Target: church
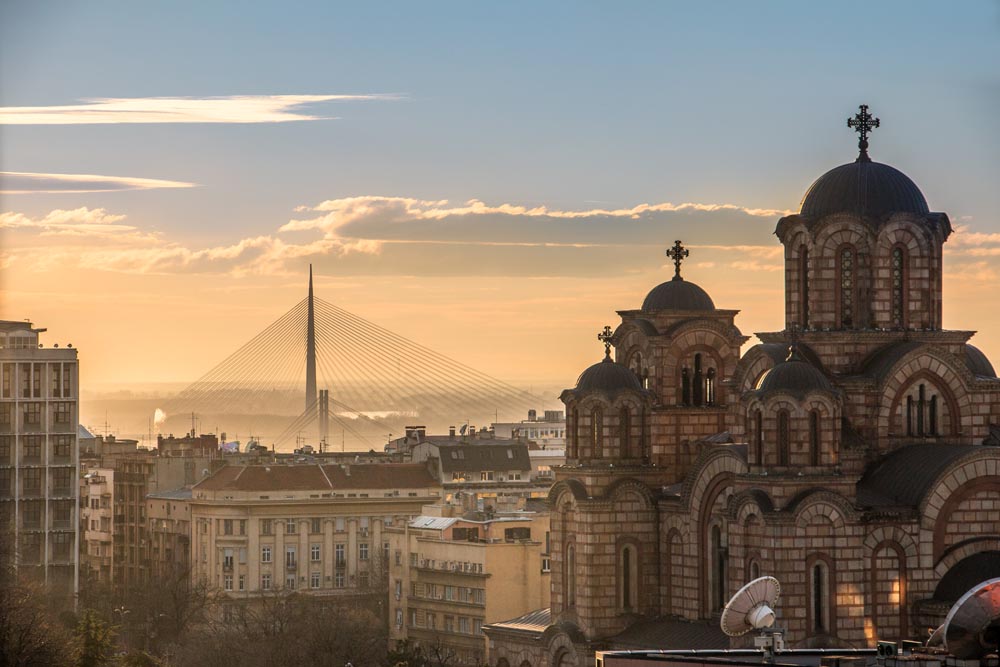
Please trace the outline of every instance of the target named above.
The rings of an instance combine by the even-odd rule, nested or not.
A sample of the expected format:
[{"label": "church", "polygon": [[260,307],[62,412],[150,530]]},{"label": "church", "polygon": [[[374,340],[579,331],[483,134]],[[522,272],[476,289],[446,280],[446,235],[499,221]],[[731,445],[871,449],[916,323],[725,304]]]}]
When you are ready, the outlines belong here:
[{"label": "church", "polygon": [[774,232],[784,247],[785,329],[756,335],[759,342],[740,354],[747,337],[733,323],[738,311],[718,308],[709,294],[681,273],[686,251],[679,240],[668,252],[676,266],[674,278],[651,289],[639,308],[618,311],[621,323],[601,334],[606,356],[581,374],[575,387],[562,393],[567,415],[567,458],[551,490],[551,608],[485,627],[492,664],[501,667],[584,667],[596,651],[615,648],[718,648],[746,646],[749,637],[729,641],[718,628],[718,616],[731,595],[750,579],[769,574],[782,583],[776,621],[789,647],[871,647],[876,640],[923,639],[968,588],[1000,573],[1000,381],[987,357],[969,342],[975,333],[942,328],[942,247],[953,231],[947,214],[931,211],[919,187],[899,170],[868,158],[868,134],[880,124],[864,106],[847,124],[860,133],[858,159],[826,172],[807,190],[798,213],[780,218]]}]

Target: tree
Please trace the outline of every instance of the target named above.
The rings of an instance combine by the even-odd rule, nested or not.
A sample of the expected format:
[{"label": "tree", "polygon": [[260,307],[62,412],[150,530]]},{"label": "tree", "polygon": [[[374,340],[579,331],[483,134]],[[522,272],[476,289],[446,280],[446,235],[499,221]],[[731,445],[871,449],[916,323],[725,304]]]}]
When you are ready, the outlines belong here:
[{"label": "tree", "polygon": [[115,638],[116,634],[113,628],[107,623],[93,610],[86,610],[81,614],[76,631],[77,653],[75,663],[76,667],[103,667],[111,664],[115,651]]}]

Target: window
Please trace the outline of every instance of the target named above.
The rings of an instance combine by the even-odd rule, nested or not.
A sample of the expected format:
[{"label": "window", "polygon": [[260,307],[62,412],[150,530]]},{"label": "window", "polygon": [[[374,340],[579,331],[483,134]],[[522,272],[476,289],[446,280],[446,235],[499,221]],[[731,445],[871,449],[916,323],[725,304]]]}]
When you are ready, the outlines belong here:
[{"label": "window", "polygon": [[800,324],[803,329],[808,329],[809,325],[809,297],[808,250],[804,244],[799,249],[798,271],[799,275],[799,320]]},{"label": "window", "polygon": [[820,416],[818,410],[812,410],[809,414],[809,436],[810,458],[810,466],[816,466],[820,465]]},{"label": "window", "polygon": [[786,410],[780,410],[777,415],[778,457],[778,466],[789,466],[790,442],[790,413]]},{"label": "window", "polygon": [[334,576],[335,584],[335,588],[345,588],[345,576],[343,571],[337,571]]},{"label": "window", "polygon": [[369,547],[368,543],[359,543],[358,548],[359,548],[359,552],[358,556],[360,561],[367,561],[369,557]]},{"label": "window", "polygon": [[233,520],[229,519],[223,519],[223,535],[233,535]]},{"label": "window", "polygon": [[287,574],[285,580],[285,588],[289,590],[294,590],[296,587],[296,576],[293,574]]},{"label": "window", "polygon": [[261,589],[265,591],[270,590],[271,586],[272,578],[270,573],[263,573],[261,576]]},{"label": "window", "polygon": [[397,629],[401,629],[403,624],[403,610],[398,608],[395,611],[395,617],[396,625]]},{"label": "window", "polygon": [[245,520],[239,520],[239,535],[244,536],[246,535],[246,529],[247,521]]},{"label": "window", "polygon": [[629,458],[633,456],[631,438],[631,412],[627,407],[623,407],[620,412],[619,421],[619,427],[620,431],[619,435],[621,452],[622,457]]},{"label": "window", "polygon": [[907,398],[906,408],[907,436],[932,437],[938,435],[938,398],[936,394],[931,396],[928,401],[926,384],[921,383],[917,388],[917,395],[915,399],[911,393]]},{"label": "window", "polygon": [[338,567],[343,567],[345,564],[345,544],[335,544],[335,562]]},{"label": "window", "polygon": [[321,544],[311,544],[310,549],[311,561],[316,562],[321,560]]},{"label": "window", "polygon": [[311,532],[314,534],[318,534],[322,532],[321,519],[317,518],[313,518],[311,521]]},{"label": "window", "polygon": [[296,523],[297,523],[295,519],[290,518],[285,520],[285,533],[290,535],[296,533]]},{"label": "window", "polygon": [[338,517],[335,521],[335,528],[336,532],[344,532],[345,528],[345,521],[343,517]]},{"label": "window", "polygon": [[445,632],[454,632],[455,628],[454,617],[450,615],[445,615],[444,620]]},{"label": "window", "polygon": [[12,424],[12,418],[14,403],[0,403],[0,426],[9,427],[4,430],[10,430],[9,428]]},{"label": "window", "polygon": [[568,544],[565,551],[566,555],[564,573],[565,582],[564,589],[566,592],[566,604],[569,608],[575,606],[576,598],[576,579],[575,546],[572,544]]},{"label": "window", "polygon": [[472,619],[472,629],[474,634],[481,634],[482,620],[477,618]]},{"label": "window", "polygon": [[906,263],[906,252],[901,246],[893,247],[891,259],[891,323],[893,328],[902,329],[906,327]]},{"label": "window", "polygon": [[517,527],[513,528],[508,528],[504,530],[504,536],[506,541],[523,540],[529,540],[531,537],[531,532],[530,527]]},{"label": "window", "polygon": [[816,560],[809,569],[810,587],[810,601],[811,631],[816,634],[825,634],[830,631],[829,600],[830,600],[829,573],[828,564],[822,560]]},{"label": "window", "polygon": [[71,418],[71,403],[61,402],[55,404],[54,409],[54,420],[56,424],[65,425],[69,425]]},{"label": "window", "polygon": [[494,471],[481,471],[481,481],[494,481]]},{"label": "window", "polygon": [[233,552],[233,548],[227,548],[223,550],[223,570],[232,570],[234,563]]},{"label": "window", "polygon": [[839,324],[841,328],[853,328],[855,321],[855,288],[854,271],[856,260],[854,248],[845,245],[840,251],[838,258],[839,288],[838,294],[839,316]]},{"label": "window", "polygon": [[400,550],[396,550],[394,556],[394,562],[396,566],[401,566],[402,558],[402,553]]},{"label": "window", "polygon": [[397,579],[394,586],[395,593],[395,599],[398,600],[401,598],[402,588],[402,581]]},{"label": "window", "polygon": [[242,592],[246,590],[246,575],[240,574],[238,578],[238,590]]},{"label": "window", "polygon": [[626,545],[620,548],[618,569],[619,579],[619,606],[624,611],[633,611],[637,607],[638,593],[638,580],[637,551],[634,545]]},{"label": "window", "polygon": [[591,424],[592,430],[591,434],[592,454],[593,458],[599,458],[603,457],[603,416],[600,408],[595,408],[591,414]]},{"label": "window", "polygon": [[260,531],[261,535],[272,535],[272,519],[260,519]]},{"label": "window", "polygon": [[26,468],[22,470],[22,488],[25,494],[38,495],[41,491],[41,469],[37,468]]},{"label": "window", "polygon": [[727,602],[727,575],[728,551],[720,525],[714,525],[711,531],[711,560],[712,570],[710,574],[711,578],[711,607],[713,612],[720,611]]},{"label": "window", "polygon": [[763,415],[761,410],[758,409],[753,412],[753,431],[754,455],[756,465],[763,465]]},{"label": "window", "polygon": [[228,574],[223,576],[223,587],[225,591],[230,592],[233,590],[233,579],[232,575]]},{"label": "window", "polygon": [[296,551],[296,547],[292,546],[286,546],[286,552],[285,563],[287,568],[295,568],[297,565]]},{"label": "window", "polygon": [[70,548],[74,537],[68,533],[53,533],[50,538],[53,544],[53,559],[58,562],[63,562],[69,559],[70,555]]},{"label": "window", "polygon": [[461,633],[468,634],[470,631],[470,619],[467,617],[459,617],[459,632]]},{"label": "window", "polygon": [[24,421],[25,425],[38,426],[41,422],[41,403],[24,403]]},{"label": "window", "polygon": [[359,588],[367,588],[369,585],[369,572],[362,572],[358,574]]},{"label": "window", "polygon": [[383,543],[382,556],[382,565],[388,564],[389,560],[390,548],[390,544],[386,542],[387,543]]},{"label": "window", "polygon": [[692,404],[695,406],[702,406],[704,397],[703,394],[703,380],[702,357],[701,353],[694,354],[694,374],[692,384]]},{"label": "window", "polygon": [[262,546],[261,553],[261,563],[272,563],[272,550],[270,546]]},{"label": "window", "polygon": [[55,468],[52,472],[53,493],[57,495],[72,495],[72,490],[73,470],[70,468]]},{"label": "window", "polygon": [[691,389],[690,372],[686,365],[681,372],[681,404],[686,406],[691,405]]},{"label": "window", "polygon": [[40,436],[25,436],[22,441],[23,453],[23,461],[27,463],[36,463],[41,461],[42,441]]},{"label": "window", "polygon": [[[53,455],[55,458],[65,460],[70,458],[72,446],[72,437],[64,435],[53,436]],[[0,456],[0,460],[2,460],[2,456]]]},{"label": "window", "polygon": [[310,587],[313,589],[319,589],[321,584],[321,574],[318,572],[312,572],[310,576]]}]

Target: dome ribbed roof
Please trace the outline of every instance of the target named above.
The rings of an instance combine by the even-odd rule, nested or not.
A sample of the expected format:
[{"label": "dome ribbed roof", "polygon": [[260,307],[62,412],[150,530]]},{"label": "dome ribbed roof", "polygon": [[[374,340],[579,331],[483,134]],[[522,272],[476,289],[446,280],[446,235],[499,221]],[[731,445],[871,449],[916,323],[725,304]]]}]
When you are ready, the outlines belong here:
[{"label": "dome ribbed roof", "polygon": [[814,182],[803,198],[800,210],[801,215],[817,218],[836,213],[848,213],[875,218],[897,212],[927,214],[929,210],[926,200],[917,185],[907,176],[891,166],[863,159],[839,166],[827,172]]},{"label": "dome ribbed roof", "polygon": [[701,287],[676,275],[672,280],[662,283],[649,292],[643,302],[641,309],[645,311],[674,310],[688,310],[697,311],[714,310],[715,306],[713,300]]},{"label": "dome ribbed roof", "polygon": [[631,390],[642,391],[642,384],[636,374],[625,366],[614,362],[607,355],[604,360],[589,367],[579,376],[575,390],[579,392],[588,391],[598,391],[612,393],[622,390]]},{"label": "dome ribbed roof", "polygon": [[964,347],[966,365],[973,374],[980,377],[993,378],[997,377],[996,373],[992,364],[983,352],[976,347],[970,344],[965,344]]},{"label": "dome ribbed roof", "polygon": [[833,386],[823,372],[805,360],[800,354],[796,348],[792,347],[786,360],[777,364],[762,376],[756,388],[759,393],[767,393],[785,391],[798,395],[802,395],[813,390],[835,391]]}]

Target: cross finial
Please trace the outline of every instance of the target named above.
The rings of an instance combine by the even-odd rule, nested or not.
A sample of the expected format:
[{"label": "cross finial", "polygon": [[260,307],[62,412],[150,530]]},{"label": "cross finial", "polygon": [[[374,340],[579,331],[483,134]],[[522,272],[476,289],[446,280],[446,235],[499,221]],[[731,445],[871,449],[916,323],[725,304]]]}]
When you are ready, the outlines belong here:
[{"label": "cross finial", "polygon": [[613,334],[611,327],[606,325],[601,332],[598,333],[597,337],[605,346],[605,353],[607,358],[610,358],[611,341]]},{"label": "cross finial", "polygon": [[675,273],[674,280],[684,280],[680,275],[680,267],[683,259],[689,256],[689,250],[683,247],[680,240],[676,240],[674,245],[666,251],[667,257],[672,259],[675,265]]},{"label": "cross finial", "polygon": [[848,127],[852,128],[859,133],[859,154],[858,161],[866,162],[870,160],[867,151],[869,145],[867,138],[869,133],[874,129],[880,127],[880,119],[872,117],[868,112],[868,105],[863,104],[859,106],[859,111],[854,117],[847,120]]}]

